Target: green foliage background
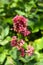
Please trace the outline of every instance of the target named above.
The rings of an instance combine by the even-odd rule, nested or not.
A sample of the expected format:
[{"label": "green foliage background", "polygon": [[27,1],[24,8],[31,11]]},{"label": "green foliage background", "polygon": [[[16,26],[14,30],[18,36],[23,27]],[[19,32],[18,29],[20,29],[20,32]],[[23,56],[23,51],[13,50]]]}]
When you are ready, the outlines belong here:
[{"label": "green foliage background", "polygon": [[[43,65],[43,0],[0,0],[0,65]],[[17,35],[19,39],[23,37],[19,34],[17,34],[13,31],[11,29],[13,26],[12,18],[16,15],[22,15],[26,17],[27,19],[28,17],[28,25],[30,32],[31,30],[31,35],[27,37],[29,38],[26,37],[24,38],[25,40],[26,41],[33,45],[35,49],[35,54],[36,54],[34,58],[31,59],[33,60],[29,59],[31,60],[27,59],[27,60],[23,58],[18,58],[21,60],[16,60],[18,56],[17,55],[17,49],[15,48],[11,48],[10,43],[11,38],[13,35]],[[26,61],[29,60],[28,62]],[[12,58],[13,56],[13,60]]]}]

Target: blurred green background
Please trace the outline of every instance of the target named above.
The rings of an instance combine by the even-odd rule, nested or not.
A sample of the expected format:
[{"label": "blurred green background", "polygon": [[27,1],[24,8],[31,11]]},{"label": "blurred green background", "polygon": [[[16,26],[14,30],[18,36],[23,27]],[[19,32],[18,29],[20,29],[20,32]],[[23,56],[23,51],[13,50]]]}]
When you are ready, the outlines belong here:
[{"label": "blurred green background", "polygon": [[[15,64],[11,57],[9,56],[9,52],[11,49],[12,48],[8,46],[10,46],[9,42],[10,42],[12,36],[15,35],[14,31],[11,30],[11,29],[13,26],[12,18],[16,15],[22,15],[27,18],[28,18],[28,23],[29,29],[31,32],[31,34],[29,38],[29,42],[33,41],[31,42],[34,43],[33,45],[35,48],[37,52],[36,55],[37,53],[36,60],[37,63],[33,64],[30,63],[32,62],[26,63],[24,65],[43,65],[42,61],[43,63],[43,0],[0,0],[0,65],[23,65],[18,61],[17,60],[17,64]],[[33,60],[32,63],[34,63]],[[27,39],[26,37],[25,40]],[[7,57],[7,61],[6,59]],[[16,54],[15,55],[16,57]]]}]

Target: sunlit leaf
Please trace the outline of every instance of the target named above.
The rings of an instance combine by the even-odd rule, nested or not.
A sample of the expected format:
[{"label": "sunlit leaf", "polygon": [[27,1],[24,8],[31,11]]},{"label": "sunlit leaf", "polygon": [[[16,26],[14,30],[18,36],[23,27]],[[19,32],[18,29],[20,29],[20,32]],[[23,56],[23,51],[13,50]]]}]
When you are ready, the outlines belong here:
[{"label": "sunlit leaf", "polygon": [[0,54],[0,64],[4,64],[3,63],[5,60],[7,53],[7,51],[4,51],[4,52]]},{"label": "sunlit leaf", "polygon": [[0,40],[0,45],[4,45],[8,44],[11,40],[11,37],[8,36],[7,38],[1,41]]},{"label": "sunlit leaf", "polygon": [[33,45],[36,50],[40,50],[43,49],[43,37],[34,41]]}]

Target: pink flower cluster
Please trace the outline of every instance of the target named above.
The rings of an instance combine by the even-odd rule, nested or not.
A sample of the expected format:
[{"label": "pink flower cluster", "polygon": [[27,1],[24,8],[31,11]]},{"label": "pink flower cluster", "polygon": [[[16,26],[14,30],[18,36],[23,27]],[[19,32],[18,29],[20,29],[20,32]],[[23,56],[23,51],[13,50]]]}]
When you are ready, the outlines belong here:
[{"label": "pink flower cluster", "polygon": [[30,57],[33,53],[34,49],[31,45],[30,45],[28,45],[26,52]]},{"label": "pink flower cluster", "polygon": [[12,47],[16,47],[21,53],[22,58],[25,54],[24,55],[24,51],[23,44],[25,43],[24,40],[21,39],[20,41],[17,41],[17,37],[15,36],[13,36],[11,41],[11,45]]},{"label": "pink flower cluster", "polygon": [[15,36],[13,36],[11,42],[11,46],[14,47],[12,46],[17,46],[17,37]]},{"label": "pink flower cluster", "polygon": [[[24,35],[25,36],[29,35],[30,33],[30,32],[27,28],[27,21],[28,21],[25,17],[16,15],[13,19],[13,25],[14,31],[15,31]],[[18,41],[16,36],[13,36],[11,41],[11,45],[12,47],[16,47],[20,52],[22,54],[19,54],[23,57],[26,55],[24,54],[28,54],[30,57],[33,53],[34,49],[31,45],[27,45],[27,49],[23,49],[25,48],[23,47],[25,43],[26,42],[22,39]]]},{"label": "pink flower cluster", "polygon": [[15,36],[13,36],[11,42],[11,46],[15,47],[21,52],[21,56],[24,57],[26,53],[27,54],[30,56],[33,54],[34,49],[30,44],[27,48],[27,50],[24,49],[23,46],[25,43],[26,42],[22,39],[18,41],[17,42],[17,37]]},{"label": "pink flower cluster", "polygon": [[16,15],[13,19],[13,23],[14,31],[18,32],[24,35],[25,36],[29,35],[30,33],[30,32],[27,28],[27,21],[28,21],[25,17]]}]

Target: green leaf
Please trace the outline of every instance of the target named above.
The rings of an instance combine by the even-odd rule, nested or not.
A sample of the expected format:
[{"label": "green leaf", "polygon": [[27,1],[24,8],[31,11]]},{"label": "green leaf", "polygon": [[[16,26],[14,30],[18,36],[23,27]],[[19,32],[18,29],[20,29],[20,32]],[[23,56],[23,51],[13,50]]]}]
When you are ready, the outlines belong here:
[{"label": "green leaf", "polygon": [[28,47],[27,43],[24,43],[23,48],[26,49],[27,49],[27,45]]},{"label": "green leaf", "polygon": [[28,63],[29,61],[34,59],[35,55],[30,56],[26,55],[25,58],[27,61]]},{"label": "green leaf", "polygon": [[12,48],[11,52],[10,50],[10,54],[13,59],[17,59],[17,50],[18,52],[17,48],[13,47],[15,48]]},{"label": "green leaf", "polygon": [[38,39],[33,42],[33,47],[34,45],[35,50],[38,50],[36,51],[43,49],[43,37],[39,39]]},{"label": "green leaf", "polygon": [[4,37],[4,30],[2,30],[1,35],[1,39],[5,38]]},{"label": "green leaf", "polygon": [[41,3],[42,2],[38,2],[38,11],[43,12],[43,2]]},{"label": "green leaf", "polygon": [[43,60],[42,62],[38,62],[33,65],[43,65]]},{"label": "green leaf", "polygon": [[0,45],[0,52],[1,54],[4,50],[4,47],[1,47]]},{"label": "green leaf", "polygon": [[43,30],[43,21],[42,21],[38,24],[40,24],[40,30]]},{"label": "green leaf", "polygon": [[27,62],[25,58],[21,57],[19,58],[22,62],[26,63]]},{"label": "green leaf", "polygon": [[16,64],[17,65],[22,65],[24,63],[20,62],[17,58],[17,60],[15,60]]},{"label": "green leaf", "polygon": [[35,24],[32,30],[32,33],[38,32],[39,31],[39,27],[36,25]]},{"label": "green leaf", "polygon": [[27,23],[27,25],[31,27],[32,28],[35,23],[34,22],[29,20]]},{"label": "green leaf", "polygon": [[34,63],[30,62],[26,63],[23,65],[34,65]]},{"label": "green leaf", "polygon": [[28,26],[30,26],[32,30],[32,33],[38,32],[39,30],[39,24],[34,21],[35,22],[31,21],[28,21]]},{"label": "green leaf", "polygon": [[32,33],[34,33],[39,31],[39,25],[37,21],[37,23],[35,22],[32,28]]},{"label": "green leaf", "polygon": [[20,15],[26,15],[25,12],[18,10],[15,11]]},{"label": "green leaf", "polygon": [[8,44],[11,40],[11,37],[7,36],[9,37],[6,37],[6,39],[0,41],[0,45],[4,45]]},{"label": "green leaf", "polygon": [[5,36],[7,36],[9,32],[9,26],[7,26],[4,31]]},{"label": "green leaf", "polygon": [[16,65],[13,59],[9,56],[8,55],[5,65]]},{"label": "green leaf", "polygon": [[5,24],[6,23],[13,24],[12,19],[13,18],[6,18],[8,19],[4,19]]},{"label": "green leaf", "polygon": [[3,4],[8,4],[9,2],[9,0],[4,1],[6,0],[0,0],[0,3]]},{"label": "green leaf", "polygon": [[5,29],[3,28],[1,33],[1,37],[3,40],[5,36],[6,37],[8,35],[9,31],[9,26],[8,25]]},{"label": "green leaf", "polygon": [[7,51],[2,51],[4,52],[0,54],[0,64],[4,64],[3,63],[6,57],[7,53]]},{"label": "green leaf", "polygon": [[25,41],[29,41],[27,37],[25,37]]},{"label": "green leaf", "polygon": [[29,61],[34,59],[35,56],[33,55],[31,56],[25,55],[24,59],[23,57],[19,57],[20,60],[25,63],[29,62]]},{"label": "green leaf", "polygon": [[37,62],[42,61],[43,61],[43,53],[39,53],[38,51],[33,52],[35,53],[35,59]]}]

